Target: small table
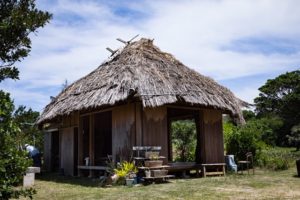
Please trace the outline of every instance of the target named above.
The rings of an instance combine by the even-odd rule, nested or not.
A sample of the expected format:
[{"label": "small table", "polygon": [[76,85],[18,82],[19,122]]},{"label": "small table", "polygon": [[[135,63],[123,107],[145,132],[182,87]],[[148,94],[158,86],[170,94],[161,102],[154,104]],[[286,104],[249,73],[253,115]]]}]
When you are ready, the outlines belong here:
[{"label": "small table", "polygon": [[[208,175],[221,175],[225,176],[225,165],[227,164],[223,163],[210,163],[208,164],[201,164],[203,169],[203,177],[206,177]],[[206,167],[218,167],[216,168],[222,167],[222,171],[218,171],[208,172],[207,171]]]}]

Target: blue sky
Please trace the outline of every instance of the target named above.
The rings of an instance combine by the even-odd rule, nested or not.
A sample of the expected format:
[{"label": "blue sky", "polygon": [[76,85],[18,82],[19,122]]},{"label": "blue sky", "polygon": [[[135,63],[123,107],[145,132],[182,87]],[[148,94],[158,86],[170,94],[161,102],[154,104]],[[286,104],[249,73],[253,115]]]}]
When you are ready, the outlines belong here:
[{"label": "blue sky", "polygon": [[9,92],[17,105],[25,105],[40,112],[50,101],[50,96],[56,96],[60,91],[65,80],[71,83],[98,67],[110,54],[105,48],[117,49],[123,45],[116,38],[127,40],[139,33],[141,37],[154,38],[154,43],[163,50],[172,54],[186,65],[194,69],[200,73],[211,77],[221,84],[226,86],[242,99],[251,103],[258,94],[258,88],[264,84],[267,79],[273,78],[282,73],[300,68],[300,1],[294,0],[254,0],[250,1],[208,0],[142,1],[123,1],[87,0],[83,1],[67,0],[36,0],[39,8],[53,13],[53,18],[50,24],[39,30],[37,34],[32,34],[32,50],[29,56],[17,64],[21,72],[19,81],[6,80],[0,83],[0,87]]}]

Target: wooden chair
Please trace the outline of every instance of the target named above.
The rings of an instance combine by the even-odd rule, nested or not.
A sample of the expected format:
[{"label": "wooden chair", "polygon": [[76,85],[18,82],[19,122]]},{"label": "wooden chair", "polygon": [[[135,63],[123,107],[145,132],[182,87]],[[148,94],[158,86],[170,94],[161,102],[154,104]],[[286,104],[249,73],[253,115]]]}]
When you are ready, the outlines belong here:
[{"label": "wooden chair", "polygon": [[253,156],[252,152],[247,152],[246,155],[246,160],[244,160],[238,161],[238,170],[242,172],[240,173],[243,174],[244,166],[246,163],[246,167],[249,175],[249,170],[250,164],[251,164],[253,171],[253,176],[254,174],[254,169]]}]

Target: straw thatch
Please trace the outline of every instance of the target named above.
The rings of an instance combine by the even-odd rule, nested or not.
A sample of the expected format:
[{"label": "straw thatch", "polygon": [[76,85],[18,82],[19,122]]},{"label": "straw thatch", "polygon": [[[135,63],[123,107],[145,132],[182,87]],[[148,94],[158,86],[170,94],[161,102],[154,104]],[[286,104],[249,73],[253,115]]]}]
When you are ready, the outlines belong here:
[{"label": "straw thatch", "polygon": [[131,43],[115,54],[110,60],[103,63],[95,70],[89,74],[70,85],[57,96],[44,110],[37,123],[53,119],[58,116],[67,115],[75,111],[97,108],[111,105],[115,105],[133,98],[138,99],[142,102],[143,107],[155,107],[167,104],[179,103],[183,104],[210,107],[223,110],[228,112],[241,123],[244,121],[241,112],[240,107],[242,101],[236,98],[231,91],[220,85],[210,78],[202,75],[187,67],[177,60],[172,55],[163,52],[157,47],[153,45],[153,41],[148,39],[141,39],[141,40]]}]

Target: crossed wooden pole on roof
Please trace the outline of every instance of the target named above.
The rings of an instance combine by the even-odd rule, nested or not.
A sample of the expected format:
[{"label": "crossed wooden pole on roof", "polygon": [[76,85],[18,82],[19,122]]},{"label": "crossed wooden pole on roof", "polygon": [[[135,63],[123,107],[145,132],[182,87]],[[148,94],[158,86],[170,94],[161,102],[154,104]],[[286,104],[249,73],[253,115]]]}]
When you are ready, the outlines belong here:
[{"label": "crossed wooden pole on roof", "polygon": [[[130,44],[131,42],[139,36],[139,34],[135,36],[128,41],[122,40],[124,39],[117,38],[116,40],[125,44],[126,45]],[[111,52],[111,56],[112,56],[119,50],[112,50],[111,48],[107,47],[106,50],[109,50],[107,51]]]}]

